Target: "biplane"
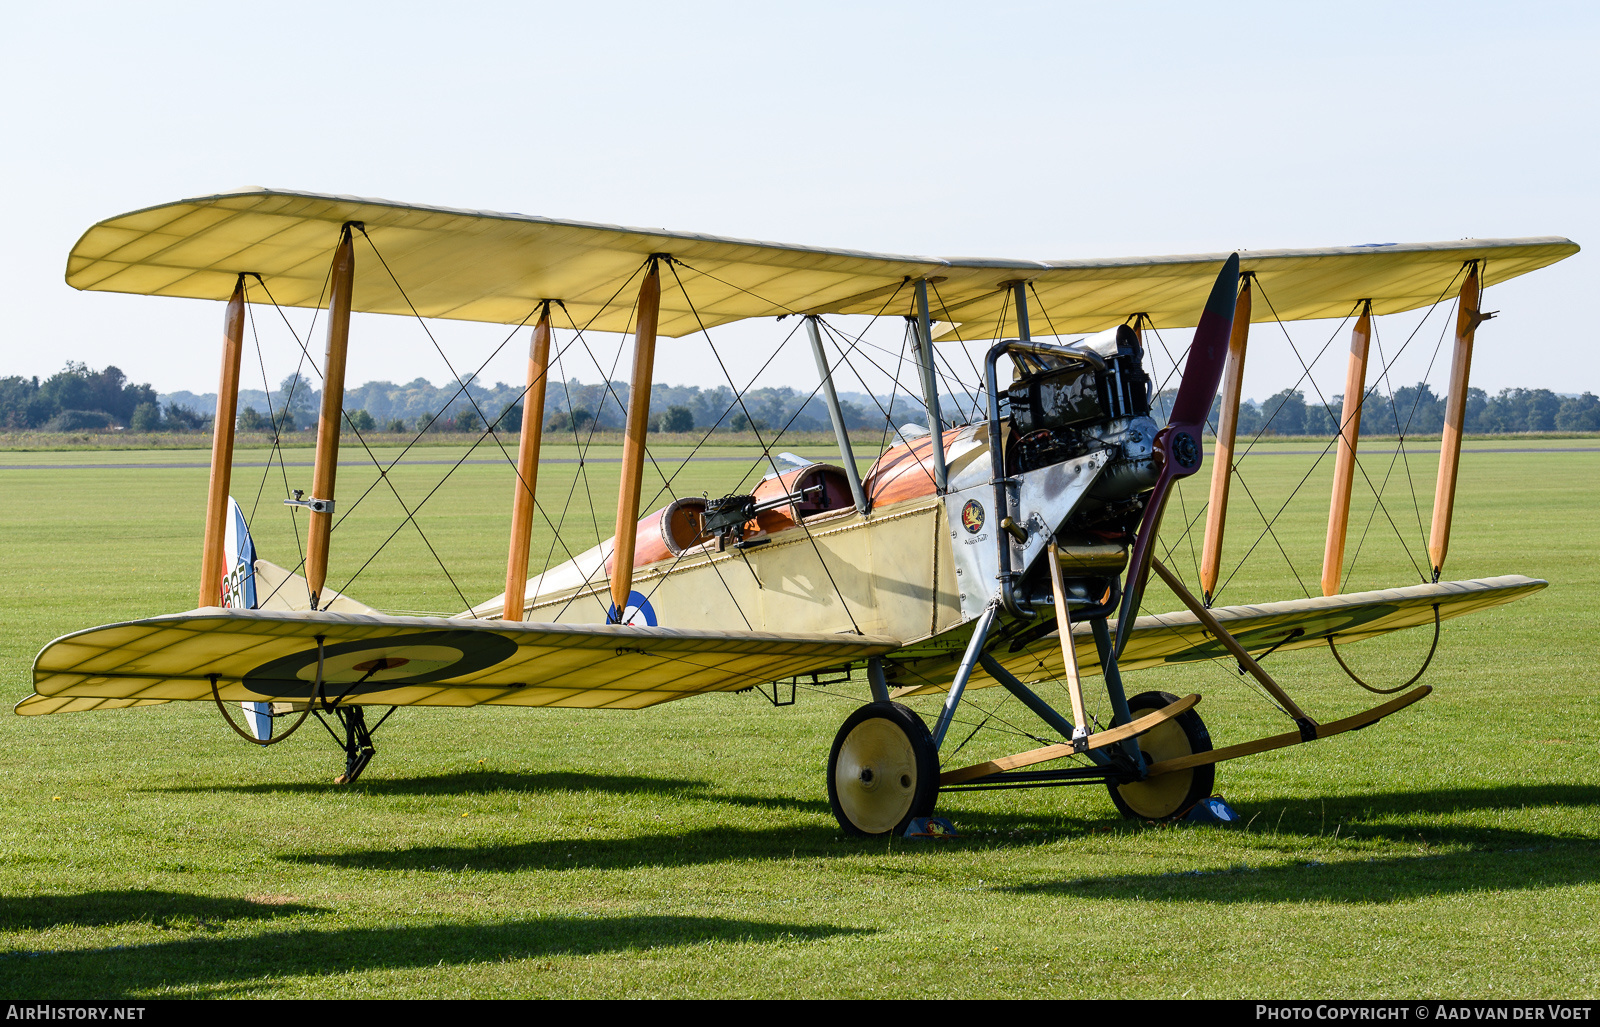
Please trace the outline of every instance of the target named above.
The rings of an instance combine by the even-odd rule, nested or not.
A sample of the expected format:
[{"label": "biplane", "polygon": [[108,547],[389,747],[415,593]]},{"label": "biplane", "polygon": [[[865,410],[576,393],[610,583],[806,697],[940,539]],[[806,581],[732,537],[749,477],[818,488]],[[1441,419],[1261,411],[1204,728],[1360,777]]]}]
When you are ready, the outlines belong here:
[{"label": "biplane", "polygon": [[[1263,654],[1377,637],[1446,620],[1525,597],[1547,583],[1519,575],[1444,581],[1467,390],[1482,289],[1575,254],[1576,244],[1554,237],[1055,262],[882,255],[319,194],[249,189],[150,207],[94,224],[71,250],[65,279],[74,288],[225,301],[220,382],[196,609],[83,630],[52,641],[37,657],[24,715],[205,701],[251,742],[279,743],[313,715],[338,722],[350,782],[376,752],[367,707],[490,705],[634,710],[702,694],[804,680],[863,678],[871,699],[845,718],[826,760],[827,794],[842,829],[854,835],[884,835],[932,813],[941,791],[1099,783],[1127,817],[1179,818],[1212,792],[1216,763],[1369,727],[1429,694],[1414,678],[1380,705],[1341,720],[1318,721],[1261,666]],[[487,322],[530,331],[523,418],[511,467],[512,508],[504,593],[448,617],[386,615],[329,586],[329,543],[354,506],[336,492],[351,311]],[[1355,318],[1337,440],[1321,595],[1252,605],[1215,606],[1250,325],[1268,319]],[[780,319],[808,339],[839,450],[838,463],[783,456],[763,438],[764,479],[727,497],[676,495],[657,509],[641,511],[657,344],[747,319]],[[1453,360],[1424,580],[1378,591],[1340,592],[1373,316],[1441,305],[1456,300]],[[291,516],[306,516],[303,560],[292,570],[258,557],[230,484],[248,289],[279,307],[313,308],[327,319],[322,394],[311,486],[283,500]],[[633,339],[614,532],[600,544],[533,568],[530,554],[554,339],[590,330]],[[849,340],[833,322],[844,315],[903,318],[925,422],[897,432],[863,474],[834,384]],[[1254,678],[1285,718],[1283,732],[1216,747],[1196,708],[1201,696],[1127,691],[1123,675],[1148,667],[1221,659]],[[941,755],[966,692],[999,686],[1039,718],[1042,746],[964,767]],[[1175,485],[1204,467],[1213,449],[1198,594],[1163,562],[1156,540]],[[941,398],[941,342],[986,343],[973,410],[964,417]],[[1146,354],[1148,332],[1194,328],[1176,392],[1164,402]],[[1140,615],[1151,574],[1169,585],[1183,609]],[[931,725],[900,700],[919,695],[945,696]],[[1047,702],[1039,682],[1054,681],[1068,701]],[[1098,675],[1103,702],[1085,688]]]}]

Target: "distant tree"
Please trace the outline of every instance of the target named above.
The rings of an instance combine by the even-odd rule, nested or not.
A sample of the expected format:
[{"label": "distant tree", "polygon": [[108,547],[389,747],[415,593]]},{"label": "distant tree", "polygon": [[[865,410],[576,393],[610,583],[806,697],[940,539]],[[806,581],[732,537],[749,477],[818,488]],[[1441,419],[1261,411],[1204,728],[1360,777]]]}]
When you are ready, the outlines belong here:
[{"label": "distant tree", "polygon": [[161,413],[159,405],[154,402],[145,402],[138,405],[134,410],[130,419],[130,426],[134,431],[143,432],[150,432],[161,431],[164,426],[161,421]]},{"label": "distant tree", "polygon": [[[1332,437],[1338,430],[1338,421],[1342,418],[1343,396],[1336,395],[1326,405],[1320,398],[1306,404],[1301,434]],[[1372,411],[1376,409],[1376,395],[1363,406],[1363,420]]]},{"label": "distant tree", "polygon": [[53,431],[73,431],[91,429],[107,429],[113,424],[111,415],[102,411],[65,410],[48,420],[43,427]]},{"label": "distant tree", "polygon": [[456,431],[463,432],[478,432],[482,426],[482,422],[476,412],[469,408],[463,408],[453,418],[453,425]]},{"label": "distant tree", "polygon": [[1556,425],[1558,429],[1566,431],[1593,431],[1600,430],[1600,399],[1588,391],[1577,397],[1570,397],[1564,400],[1556,416]]},{"label": "distant tree", "polygon": [[1525,422],[1529,431],[1552,431],[1556,429],[1556,421],[1561,405],[1561,399],[1548,389],[1525,390]]},{"label": "distant tree", "polygon": [[1383,431],[1395,431],[1397,425],[1400,432],[1406,434],[1421,434],[1439,432],[1443,425],[1443,408],[1441,399],[1435,395],[1428,383],[1420,382],[1413,386],[1403,386],[1395,390],[1392,406],[1384,420]]},{"label": "distant tree", "polygon": [[875,408],[870,413],[867,408],[847,400],[840,400],[840,407],[847,429],[852,430],[867,430],[877,427],[879,423],[879,416]]},{"label": "distant tree", "polygon": [[1487,394],[1483,389],[1469,388],[1464,406],[1463,424],[1466,431],[1473,432],[1482,432],[1499,430],[1485,423],[1486,416],[1490,412]]},{"label": "distant tree", "polygon": [[1238,418],[1236,426],[1236,438],[1243,440],[1253,439],[1260,432],[1265,420],[1260,407],[1252,401],[1246,400],[1240,402]]},{"label": "distant tree", "polygon": [[694,430],[694,417],[693,412],[689,407],[681,405],[674,405],[669,407],[657,417],[655,427],[657,431],[676,433],[688,432]]},{"label": "distant tree", "polygon": [[271,423],[269,419],[263,415],[252,406],[246,406],[239,413],[236,422],[237,430],[241,432],[265,432],[270,431]]},{"label": "distant tree", "polygon": [[13,429],[23,429],[31,426],[30,406],[38,400],[39,382],[37,376],[30,379],[17,376],[0,378],[0,426]]},{"label": "distant tree", "polygon": [[148,385],[128,385],[122,372],[113,366],[97,372],[80,362],[69,361],[61,371],[40,383],[37,378],[25,379],[19,377],[0,379],[0,424],[10,427],[41,427],[64,411],[104,412],[116,423],[127,423],[137,404],[157,401],[156,392]]},{"label": "distant tree", "polygon": [[403,433],[407,430],[404,420],[400,418],[393,418],[386,423],[384,431],[395,433]]},{"label": "distant tree", "polygon": [[297,424],[315,425],[318,419],[318,410],[320,403],[320,395],[305,376],[295,373],[284,378],[280,384],[280,390],[275,400],[284,414],[278,418],[281,430],[285,432],[292,431]]},{"label": "distant tree", "polygon": [[515,403],[505,409],[496,420],[496,428],[501,431],[508,432],[520,432],[523,419],[523,407],[521,403]]},{"label": "distant tree", "polygon": [[204,429],[209,425],[211,418],[192,409],[175,403],[167,404],[165,419],[167,430],[184,431],[195,431]]},{"label": "distant tree", "polygon": [[368,432],[374,430],[376,426],[374,418],[364,409],[357,409],[347,413],[349,423],[353,429],[359,432]]},{"label": "distant tree", "polygon": [[1264,435],[1305,435],[1306,419],[1306,405],[1303,394],[1293,389],[1287,389],[1268,398],[1262,405],[1266,421],[1263,427]]},{"label": "distant tree", "polygon": [[41,387],[41,392],[50,399],[56,409],[86,409],[96,405],[95,384],[91,379],[94,374],[81,362],[68,361],[63,370],[48,378]]}]

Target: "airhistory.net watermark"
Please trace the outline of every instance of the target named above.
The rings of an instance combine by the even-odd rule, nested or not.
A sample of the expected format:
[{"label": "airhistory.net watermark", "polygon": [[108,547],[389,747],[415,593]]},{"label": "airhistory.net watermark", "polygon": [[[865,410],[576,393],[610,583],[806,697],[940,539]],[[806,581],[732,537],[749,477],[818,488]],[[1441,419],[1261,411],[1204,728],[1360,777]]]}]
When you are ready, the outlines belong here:
[{"label": "airhistory.net watermark", "polygon": [[6,1020],[38,1020],[51,1021],[74,1020],[143,1020],[146,1006],[106,1006],[71,1003],[8,1003],[5,1015]]}]

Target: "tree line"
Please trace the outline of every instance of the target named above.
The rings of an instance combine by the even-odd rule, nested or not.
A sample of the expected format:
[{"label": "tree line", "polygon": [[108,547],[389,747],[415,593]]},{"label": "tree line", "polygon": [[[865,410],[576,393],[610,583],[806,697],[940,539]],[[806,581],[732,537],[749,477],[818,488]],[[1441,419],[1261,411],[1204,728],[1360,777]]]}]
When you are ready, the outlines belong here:
[{"label": "tree line", "polygon": [[[1475,434],[1570,431],[1600,431],[1600,399],[1592,393],[1563,397],[1547,389],[1507,388],[1492,397],[1483,389],[1468,388],[1462,431]],[[1343,395],[1322,396],[1288,388],[1260,402],[1244,401],[1240,404],[1237,431],[1240,438],[1272,435],[1333,437],[1343,414]],[[1388,390],[1370,389],[1360,407],[1362,435],[1428,435],[1442,432],[1447,402],[1424,383]],[[1155,417],[1164,422],[1177,391],[1169,390],[1157,398]],[[1220,396],[1211,407],[1210,424],[1214,430],[1220,416]]]},{"label": "tree line", "polygon": [[[163,397],[148,384],[134,384],[114,365],[97,371],[70,361],[62,371],[44,380],[15,376],[0,378],[0,429],[66,431],[123,428],[141,432],[209,430],[217,397],[179,392]],[[504,432],[521,430],[524,389],[502,383],[440,387],[420,378],[403,385],[377,380],[345,391],[344,406],[352,425],[361,432],[483,431],[486,421]],[[785,386],[750,389],[737,401],[731,389],[657,384],[651,389],[652,430],[670,432],[776,430],[825,431],[832,427],[825,405],[815,393]],[[1564,397],[1546,389],[1504,389],[1494,396],[1474,387],[1468,391],[1464,429],[1472,433],[1600,431],[1600,399],[1592,393]],[[1344,399],[1288,388],[1260,402],[1241,402],[1238,431],[1241,435],[1332,436]],[[625,422],[629,391],[626,382],[584,383],[574,380],[550,382],[542,415],[547,431],[621,430]],[[295,432],[315,429],[322,395],[304,375],[286,377],[270,397],[264,390],[241,390],[237,426],[243,432]],[[1363,434],[1432,434],[1442,430],[1446,402],[1426,384],[1369,392],[1362,409]],[[842,392],[841,407],[850,430],[881,431],[887,424],[927,423],[921,402],[901,394],[889,398]],[[947,420],[961,420],[977,413],[972,397],[943,396],[940,403]],[[1156,397],[1154,416],[1164,422],[1176,392],[1172,389]],[[1213,405],[1212,425],[1220,414],[1220,397]]]}]

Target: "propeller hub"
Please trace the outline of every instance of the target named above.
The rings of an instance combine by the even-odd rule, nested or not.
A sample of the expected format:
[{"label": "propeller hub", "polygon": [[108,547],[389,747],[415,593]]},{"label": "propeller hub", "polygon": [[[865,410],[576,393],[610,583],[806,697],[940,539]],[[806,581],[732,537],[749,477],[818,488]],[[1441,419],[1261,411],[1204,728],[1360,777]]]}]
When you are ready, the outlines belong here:
[{"label": "propeller hub", "polygon": [[1178,432],[1173,439],[1171,449],[1174,459],[1179,466],[1188,469],[1193,469],[1199,466],[1201,458],[1199,445],[1193,436],[1187,432]]}]

